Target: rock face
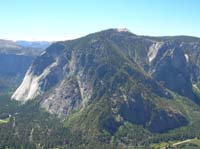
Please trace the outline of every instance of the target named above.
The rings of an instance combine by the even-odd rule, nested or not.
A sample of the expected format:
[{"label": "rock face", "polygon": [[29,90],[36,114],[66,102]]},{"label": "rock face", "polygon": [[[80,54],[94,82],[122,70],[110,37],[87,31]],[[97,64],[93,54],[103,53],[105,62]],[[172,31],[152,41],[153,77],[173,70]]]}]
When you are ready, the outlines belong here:
[{"label": "rock face", "polygon": [[151,75],[157,80],[164,84],[163,85],[172,90],[178,93],[183,96],[185,96],[191,98],[193,97],[192,88],[192,83],[190,79],[189,71],[188,70],[186,58],[185,59],[184,52],[179,48],[176,48],[172,49],[168,49],[161,55],[162,59],[156,62],[154,70],[157,70]]},{"label": "rock face", "polygon": [[[44,79],[49,75],[50,75],[50,73],[58,64],[58,62],[56,60],[55,62],[48,66],[47,67],[39,76],[33,74],[35,73],[31,72],[31,69],[29,69],[25,76],[23,81],[21,85],[16,91],[13,95],[12,98],[15,98],[17,100],[23,99],[25,101],[32,99],[36,97],[41,94],[42,90],[40,89],[43,84]],[[49,86],[45,85],[45,89],[46,88]],[[46,83],[45,81],[44,83]],[[43,90],[45,90],[44,88]]]},{"label": "rock face", "polygon": [[[52,114],[56,114],[61,117],[69,116],[75,111],[91,111],[101,105],[106,108],[103,115],[100,109],[99,114],[99,121],[108,131],[112,133],[125,121],[132,123],[141,125],[153,132],[162,132],[185,125],[189,122],[179,109],[175,109],[169,106],[160,104],[169,100],[175,100],[168,90],[170,90],[195,101],[198,100],[193,91],[192,84],[200,85],[198,76],[199,72],[199,64],[198,55],[200,51],[199,47],[195,46],[200,40],[195,38],[187,37],[164,37],[160,38],[140,36],[135,35],[126,30],[115,29],[108,30],[92,34],[75,40],[55,43],[48,47],[45,52],[34,61],[27,72],[25,77],[22,83],[11,98],[21,101],[25,101],[33,99],[37,97],[41,100],[40,105]],[[195,54],[190,51],[190,47],[198,51]],[[105,114],[106,120],[102,122],[100,118]],[[193,72],[191,67],[196,68]],[[158,124],[163,127],[157,127]]]},{"label": "rock face", "polygon": [[72,79],[68,79],[70,80],[64,80],[53,90],[51,94],[48,94],[43,97],[44,100],[43,100],[41,104],[43,108],[47,109],[49,112],[55,114],[55,112],[58,116],[69,115],[72,110],[77,110],[83,107],[83,101],[81,95],[81,91],[79,87],[79,85],[76,80]]},{"label": "rock face", "polygon": [[149,49],[148,55],[149,63],[150,63],[155,59],[157,55],[159,50],[160,50],[164,43],[162,42],[157,42],[153,44],[152,44]]}]

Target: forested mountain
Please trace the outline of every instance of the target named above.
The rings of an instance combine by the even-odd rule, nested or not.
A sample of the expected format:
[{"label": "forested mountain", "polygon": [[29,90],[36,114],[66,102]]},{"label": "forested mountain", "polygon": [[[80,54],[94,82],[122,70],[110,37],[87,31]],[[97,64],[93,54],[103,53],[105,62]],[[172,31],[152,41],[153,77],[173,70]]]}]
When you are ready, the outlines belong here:
[{"label": "forested mountain", "polygon": [[[200,38],[186,36],[164,37],[155,37],[141,36],[133,34],[126,29],[111,29],[95,33],[77,39],[53,43],[46,51],[37,57],[30,66],[21,84],[11,96],[17,106],[15,111],[18,115],[12,115],[10,122],[1,126],[8,129],[18,134],[24,134],[24,131],[20,131],[23,126],[26,130],[25,136],[29,136],[29,139],[24,139],[25,143],[35,148],[43,147],[47,148],[66,147],[70,148],[79,146],[87,148],[97,146],[106,148],[127,147],[144,147],[149,145],[150,143],[173,139],[182,139],[194,137],[199,137],[200,132],[194,130],[200,126],[200,73],[199,55],[200,53]],[[9,146],[9,142],[5,142],[5,137],[2,137],[2,143],[7,144],[4,146]],[[21,140],[22,136],[16,134],[15,139]],[[22,121],[26,121],[28,125],[24,126]],[[55,134],[59,138],[53,138]],[[3,129],[1,129],[0,134],[3,133]]]}]

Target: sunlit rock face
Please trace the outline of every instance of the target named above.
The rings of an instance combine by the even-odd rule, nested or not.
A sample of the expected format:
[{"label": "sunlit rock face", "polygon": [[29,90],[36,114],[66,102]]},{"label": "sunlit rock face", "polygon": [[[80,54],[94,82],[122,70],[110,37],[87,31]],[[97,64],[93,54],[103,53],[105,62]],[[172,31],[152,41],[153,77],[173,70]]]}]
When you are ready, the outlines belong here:
[{"label": "sunlit rock face", "polygon": [[[49,53],[44,53],[34,61],[26,73],[24,78],[21,84],[17,89],[12,96],[12,100],[13,99],[17,100],[26,102],[25,101],[33,99],[38,96],[42,94],[49,89],[59,81],[62,77],[63,72],[62,67],[63,63],[62,58],[60,58],[58,57],[58,53],[55,53],[50,56]],[[52,48],[48,48],[49,52],[51,52]]]},{"label": "sunlit rock face", "polygon": [[12,96],[12,98],[21,101],[19,100],[26,101],[32,99],[33,99],[42,93],[42,92],[46,90],[43,88],[41,88],[44,83],[46,83],[45,80],[46,78],[58,64],[58,61],[56,61],[51,64],[52,65],[47,66],[44,70],[39,76],[33,74],[35,73],[31,72],[32,68],[31,70],[32,67],[30,67],[25,76],[21,84]]},{"label": "sunlit rock face", "polygon": [[157,42],[155,43],[154,43],[150,46],[148,54],[148,59],[150,63],[156,58],[158,51],[162,46],[164,43],[162,42]]}]

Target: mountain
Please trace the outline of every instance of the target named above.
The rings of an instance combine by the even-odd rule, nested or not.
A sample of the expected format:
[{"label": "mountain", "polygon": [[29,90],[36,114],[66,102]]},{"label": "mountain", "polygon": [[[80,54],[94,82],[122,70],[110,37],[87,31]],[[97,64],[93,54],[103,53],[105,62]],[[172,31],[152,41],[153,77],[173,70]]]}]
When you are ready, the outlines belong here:
[{"label": "mountain", "polygon": [[[23,55],[28,56],[37,56],[41,54],[45,49],[46,48],[40,48],[43,46],[39,47],[38,45],[38,47],[33,45],[33,47],[31,44],[26,46],[22,46],[22,44],[20,44],[17,42],[16,42],[9,40],[2,40],[1,38],[0,43],[0,53],[5,54]],[[27,43],[29,43],[28,41]]]},{"label": "mountain", "polygon": [[[163,132],[173,128],[179,127],[188,124],[187,116],[179,109],[175,109],[170,105],[160,105],[174,99],[172,91],[182,96],[188,97],[189,99],[198,103],[198,98],[193,91],[193,86],[194,82],[198,86],[199,81],[193,80],[191,76],[197,77],[198,73],[192,74],[189,69],[191,53],[185,53],[190,51],[185,50],[187,46],[195,47],[199,40],[195,38],[195,41],[186,39],[190,37],[168,37],[158,38],[139,36],[133,34],[126,30],[111,29],[93,34],[75,40],[55,43],[48,47],[45,53],[37,58],[32,64],[26,73],[22,83],[11,98],[21,101],[26,101],[41,96],[41,106],[53,114],[56,114],[61,117],[70,116],[74,111],[103,111],[98,113],[99,118],[105,115],[106,119],[102,124],[109,132],[114,133],[120,125],[126,121],[143,126],[154,132]],[[107,108],[104,114],[102,107]],[[198,66],[196,65],[196,70],[198,72]],[[97,106],[99,103],[101,106]]]},{"label": "mountain", "polygon": [[16,41],[16,44],[23,47],[28,48],[42,49],[46,49],[51,43],[52,42],[44,41],[30,41],[18,40],[20,41]]},{"label": "mountain", "polygon": [[[13,94],[12,98],[25,104],[31,102],[37,102],[39,107],[60,118],[65,128],[69,128],[75,135],[78,131],[84,136],[85,141],[94,140],[109,144],[115,143],[119,145],[142,145],[146,141],[151,143],[150,139],[157,139],[169,138],[164,135],[157,138],[157,134],[163,134],[168,133],[175,138],[182,135],[187,136],[199,125],[200,107],[200,94],[199,69],[200,38],[186,36],[166,37],[152,37],[136,35],[125,29],[110,29],[103,31],[94,33],[78,39],[54,43],[46,49],[46,51],[36,58],[28,69],[24,78],[21,84]],[[175,130],[179,130],[176,136],[173,136]],[[196,132],[190,136],[197,136]]]}]

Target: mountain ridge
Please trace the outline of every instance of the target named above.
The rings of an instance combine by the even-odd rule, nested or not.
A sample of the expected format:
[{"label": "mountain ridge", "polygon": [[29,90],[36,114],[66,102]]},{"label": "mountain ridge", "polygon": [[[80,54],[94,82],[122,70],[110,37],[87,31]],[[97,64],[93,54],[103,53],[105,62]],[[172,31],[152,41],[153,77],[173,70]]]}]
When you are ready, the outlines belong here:
[{"label": "mountain ridge", "polygon": [[[73,40],[58,42],[53,44],[47,48],[46,52],[38,57],[31,65],[22,83],[11,98],[19,100],[26,101],[39,97],[41,107],[52,113],[64,118],[73,115],[74,111],[87,111],[88,107],[92,112],[91,104],[95,106],[100,100],[108,109],[100,114],[106,114],[108,119],[102,122],[101,115],[99,115],[99,123],[94,124],[97,128],[100,123],[104,129],[111,133],[115,133],[120,125],[126,122],[134,124],[140,125],[153,132],[164,132],[181,126],[188,125],[189,122],[186,115],[179,108],[173,109],[171,103],[166,106],[161,106],[162,102],[170,103],[171,101],[176,101],[171,91],[175,92],[180,95],[184,96],[197,103],[199,102],[198,97],[193,90],[193,83],[190,79],[191,75],[187,66],[190,65],[190,55],[186,58],[183,49],[191,44],[193,47],[199,42],[195,41],[194,43],[184,37],[185,42],[180,39],[167,39],[163,40],[140,36],[131,33],[127,30],[123,31],[114,29],[107,30],[95,33]],[[169,70],[171,75],[166,76],[165,70]],[[181,84],[186,81],[186,85]],[[160,125],[163,127],[156,127]],[[195,82],[197,84],[200,82]]]}]

